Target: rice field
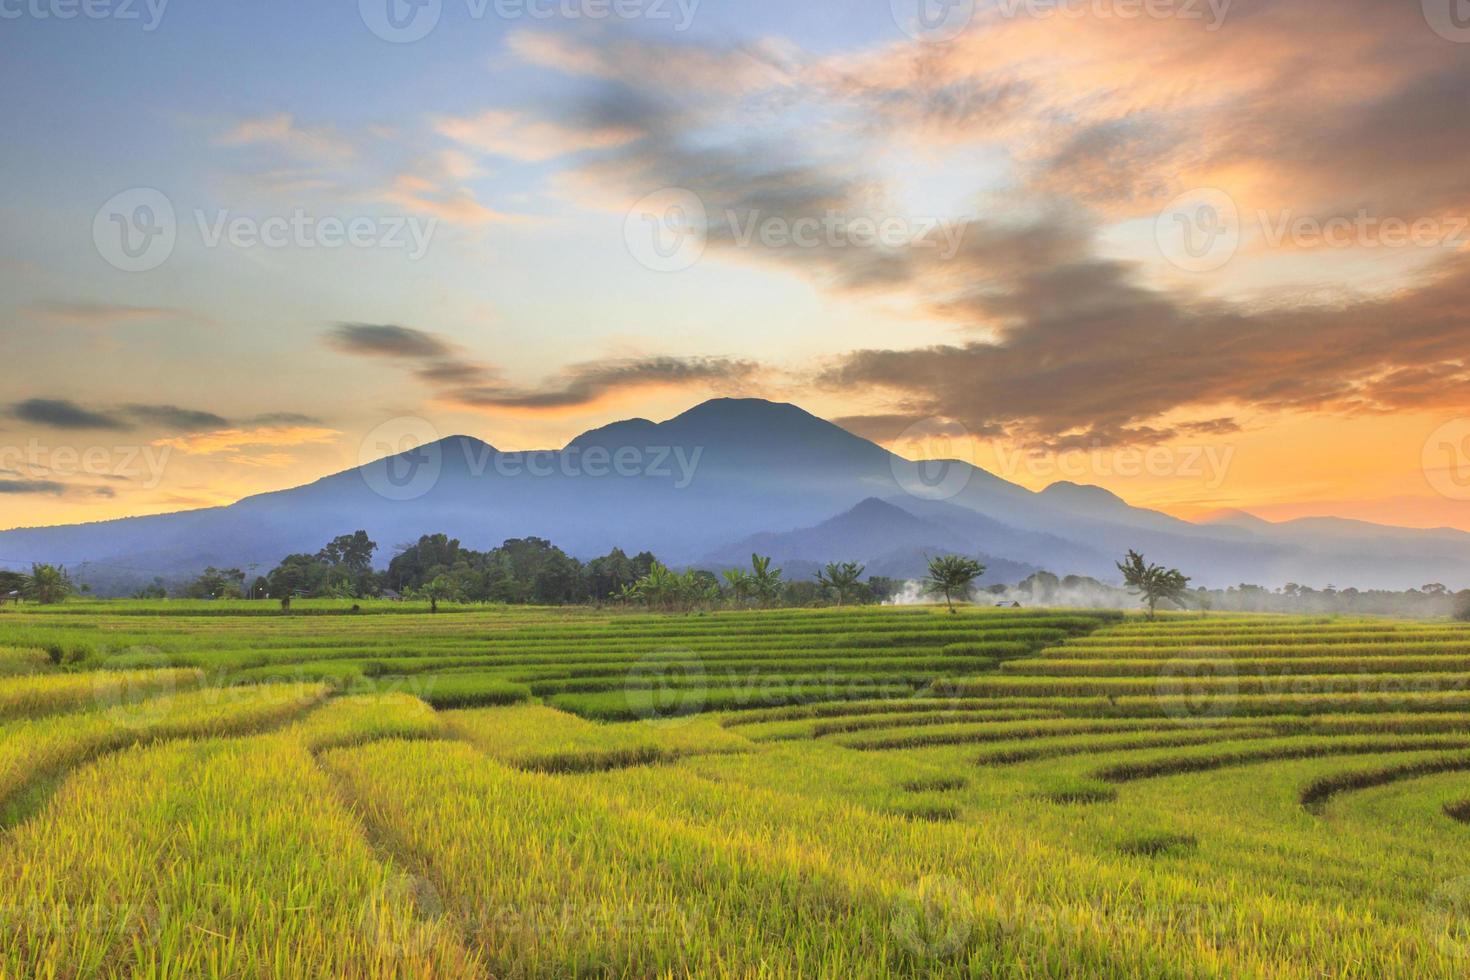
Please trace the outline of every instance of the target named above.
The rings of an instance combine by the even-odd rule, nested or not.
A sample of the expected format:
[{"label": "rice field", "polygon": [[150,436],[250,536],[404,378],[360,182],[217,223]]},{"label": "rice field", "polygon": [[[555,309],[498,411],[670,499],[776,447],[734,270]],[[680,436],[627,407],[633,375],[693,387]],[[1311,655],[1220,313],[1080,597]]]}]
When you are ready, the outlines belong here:
[{"label": "rice field", "polygon": [[287,615],[265,602],[80,602],[0,611],[0,977],[1005,976],[1464,977],[1470,969],[1470,630],[1457,624],[1229,614],[1139,616],[1070,610],[889,607],[654,615],[591,609],[463,608],[303,601]]}]

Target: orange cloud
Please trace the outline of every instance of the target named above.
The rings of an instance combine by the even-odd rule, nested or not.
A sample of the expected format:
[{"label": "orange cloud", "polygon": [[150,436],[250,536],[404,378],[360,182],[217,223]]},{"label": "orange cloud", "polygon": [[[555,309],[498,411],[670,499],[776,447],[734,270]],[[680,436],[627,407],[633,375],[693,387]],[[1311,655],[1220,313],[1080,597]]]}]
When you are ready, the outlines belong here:
[{"label": "orange cloud", "polygon": [[228,453],[239,453],[247,449],[277,448],[306,445],[333,444],[341,434],[338,430],[312,426],[267,426],[248,429],[226,429],[154,440],[152,445],[171,448],[188,454],[209,455]]}]

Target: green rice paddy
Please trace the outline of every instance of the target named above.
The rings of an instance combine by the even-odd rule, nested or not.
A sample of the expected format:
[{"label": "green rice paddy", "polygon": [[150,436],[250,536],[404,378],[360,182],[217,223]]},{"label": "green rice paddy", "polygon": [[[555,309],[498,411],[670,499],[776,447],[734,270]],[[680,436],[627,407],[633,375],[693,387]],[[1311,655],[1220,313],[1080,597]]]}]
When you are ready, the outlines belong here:
[{"label": "green rice paddy", "polygon": [[1461,977],[1470,970],[1470,629],[1449,623],[1197,613],[1144,618],[1071,610],[874,608],[653,615],[590,609],[444,608],[436,616],[413,604],[301,601],[288,615],[265,603],[78,602],[0,611],[0,977],[1012,976]]}]

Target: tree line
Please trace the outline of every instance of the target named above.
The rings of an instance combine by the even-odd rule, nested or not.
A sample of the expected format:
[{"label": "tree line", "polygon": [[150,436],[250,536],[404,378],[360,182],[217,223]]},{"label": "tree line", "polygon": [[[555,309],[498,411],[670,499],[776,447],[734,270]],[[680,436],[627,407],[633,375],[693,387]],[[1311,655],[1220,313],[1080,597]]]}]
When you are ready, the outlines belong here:
[{"label": "tree line", "polygon": [[[487,551],[476,551],[443,534],[427,535],[396,553],[383,571],[373,567],[377,544],[362,530],[335,537],[317,552],[288,555],[273,570],[252,580],[241,568],[208,568],[192,580],[169,587],[161,578],[135,593],[133,598],[274,599],[288,606],[292,598],[404,598],[440,602],[553,605],[613,604],[667,611],[683,611],[724,606],[761,608],[874,604],[890,601],[907,587],[905,580],[868,575],[860,562],[831,562],[807,579],[787,579],[770,557],[753,554],[749,567],[675,572],[646,550],[630,557],[620,548],[584,563],[540,537],[510,539]],[[980,597],[1039,606],[1120,606],[1130,598],[1141,602],[1151,619],[1160,603],[1180,608],[1227,611],[1345,613],[1453,618],[1470,622],[1470,590],[1454,592],[1437,582],[1401,592],[1328,587],[1318,590],[1291,582],[1277,590],[1246,584],[1226,589],[1188,588],[1190,578],[1178,570],[1149,563],[1132,549],[1117,567],[1124,581],[1122,590],[1088,577],[1036,572],[1015,586],[990,585]],[[18,598],[45,605],[90,589],[74,582],[64,567],[36,563],[29,574],[0,570],[0,600]],[[930,559],[919,590],[949,606],[970,600],[986,566],[962,555],[941,555]]]},{"label": "tree line", "polygon": [[[864,566],[849,562],[829,564],[810,581],[784,579],[769,557],[753,556],[750,568],[675,572],[646,550],[631,556],[618,548],[584,563],[542,537],[512,538],[485,552],[473,549],[444,534],[425,535],[393,556],[385,569],[375,570],[372,560],[379,546],[363,531],[336,537],[318,552],[288,555],[275,568],[247,583],[248,575],[239,568],[208,568],[197,578],[171,591],[178,598],[235,598],[289,600],[296,598],[400,598],[425,600],[435,607],[441,602],[555,605],[609,603],[665,610],[684,610],[725,604],[766,608],[821,604],[871,604],[886,601],[903,587],[903,581],[877,576],[864,577]],[[163,598],[171,593],[161,581],[136,594],[140,598]]]}]

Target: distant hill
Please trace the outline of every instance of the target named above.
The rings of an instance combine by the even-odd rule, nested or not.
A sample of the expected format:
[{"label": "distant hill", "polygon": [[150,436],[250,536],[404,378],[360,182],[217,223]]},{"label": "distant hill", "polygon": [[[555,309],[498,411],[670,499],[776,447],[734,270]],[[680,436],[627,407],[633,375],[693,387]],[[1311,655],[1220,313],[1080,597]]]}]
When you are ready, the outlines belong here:
[{"label": "distant hill", "polygon": [[784,551],[794,563],[863,559],[877,575],[909,569],[927,552],[945,550],[986,556],[994,580],[1018,578],[1035,568],[1115,580],[1114,559],[1132,547],[1154,560],[1183,568],[1200,585],[1310,583],[1405,589],[1437,580],[1453,587],[1470,585],[1470,535],[1455,531],[1420,531],[1325,519],[1274,524],[1251,518],[1197,524],[1131,505],[1099,487],[1059,482],[1037,493],[962,462],[915,464],[793,405],[754,399],[714,399],[661,423],[637,418],[588,431],[558,450],[506,454],[471,436],[456,436],[292,489],[249,497],[230,506],[81,525],[0,532],[0,556],[12,561],[47,561],[107,568],[109,589],[196,572],[208,564],[268,568],[289,552],[314,551],[333,535],[363,528],[381,545],[380,560],[425,533],[445,532],[478,549],[530,534],[545,537],[584,559],[620,546],[629,551],[649,549],[675,565],[728,560],[744,563],[752,550]]},{"label": "distant hill", "polygon": [[1037,565],[1010,560],[987,553],[984,538],[962,522],[920,517],[895,504],[869,497],[846,512],[814,526],[783,533],[763,532],[711,553],[698,563],[707,567],[745,565],[754,551],[770,556],[791,574],[808,577],[829,561],[857,561],[865,564],[868,574],[897,578],[918,578],[926,572],[928,556],[959,552],[979,559],[988,567],[980,585],[1015,583],[1039,569]]}]

